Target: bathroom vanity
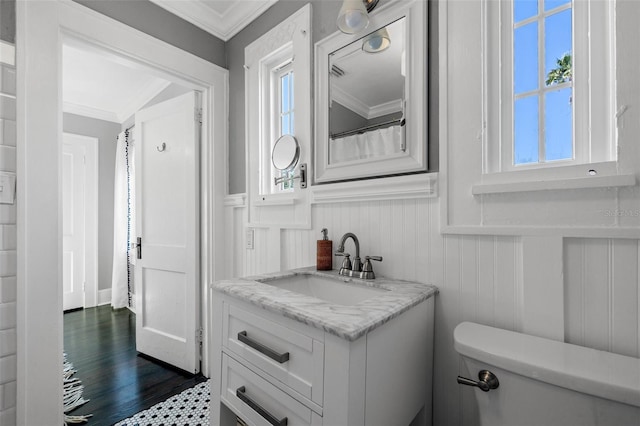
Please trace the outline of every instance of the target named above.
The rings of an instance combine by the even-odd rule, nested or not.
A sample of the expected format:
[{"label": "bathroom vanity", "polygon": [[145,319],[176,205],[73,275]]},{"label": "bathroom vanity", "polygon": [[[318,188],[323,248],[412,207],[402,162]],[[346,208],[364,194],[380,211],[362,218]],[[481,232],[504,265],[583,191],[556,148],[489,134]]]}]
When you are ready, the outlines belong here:
[{"label": "bathroom vanity", "polygon": [[434,297],[438,289],[430,285],[380,277],[372,281],[339,276],[337,271],[317,271],[313,267],[284,272],[216,282],[211,287],[210,295],[212,308],[210,361],[211,371],[211,425],[236,426],[236,416],[249,425],[431,425]]}]

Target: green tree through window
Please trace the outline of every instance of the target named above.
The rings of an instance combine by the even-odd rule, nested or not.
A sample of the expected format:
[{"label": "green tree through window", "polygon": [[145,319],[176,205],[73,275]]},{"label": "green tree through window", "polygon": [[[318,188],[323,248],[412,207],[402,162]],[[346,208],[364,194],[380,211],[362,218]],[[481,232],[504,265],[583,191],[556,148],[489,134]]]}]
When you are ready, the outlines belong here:
[{"label": "green tree through window", "polygon": [[549,71],[545,83],[548,86],[562,83],[572,81],[572,57],[571,53],[565,53],[562,57],[557,59],[557,67]]}]

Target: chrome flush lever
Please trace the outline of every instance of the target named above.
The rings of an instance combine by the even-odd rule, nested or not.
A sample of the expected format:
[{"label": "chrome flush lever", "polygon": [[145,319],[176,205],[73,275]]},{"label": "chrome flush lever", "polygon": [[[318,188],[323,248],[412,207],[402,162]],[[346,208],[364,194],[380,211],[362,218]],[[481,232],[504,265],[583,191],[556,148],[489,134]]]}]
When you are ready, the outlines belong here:
[{"label": "chrome flush lever", "polygon": [[460,384],[477,387],[481,389],[482,391],[487,392],[490,390],[497,389],[499,386],[499,382],[496,376],[491,372],[487,370],[481,370],[478,374],[479,379],[477,382],[470,379],[459,376],[457,378],[457,382]]}]

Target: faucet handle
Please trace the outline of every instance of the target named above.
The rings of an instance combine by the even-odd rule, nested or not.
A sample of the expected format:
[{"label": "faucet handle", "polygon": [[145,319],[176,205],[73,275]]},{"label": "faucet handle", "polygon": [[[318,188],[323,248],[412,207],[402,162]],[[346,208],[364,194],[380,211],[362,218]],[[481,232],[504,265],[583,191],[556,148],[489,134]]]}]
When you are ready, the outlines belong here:
[{"label": "faucet handle", "polygon": [[372,265],[371,260],[379,261],[383,260],[382,256],[365,256],[365,261],[363,265],[362,271],[360,274],[360,278],[365,279],[375,279],[375,274],[374,274]]},{"label": "faucet handle", "polygon": [[344,256],[344,261],[343,259],[342,265],[340,269],[340,274],[343,274],[344,271],[351,270],[352,266],[349,253],[341,252],[335,252],[334,255],[337,256]]}]

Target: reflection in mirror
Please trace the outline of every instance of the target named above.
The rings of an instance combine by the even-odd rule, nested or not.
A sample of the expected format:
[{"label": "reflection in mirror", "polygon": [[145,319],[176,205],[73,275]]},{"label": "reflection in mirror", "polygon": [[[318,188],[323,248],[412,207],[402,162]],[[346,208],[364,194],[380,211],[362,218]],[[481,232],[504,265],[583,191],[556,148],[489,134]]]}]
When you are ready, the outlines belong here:
[{"label": "reflection in mirror", "polygon": [[364,37],[329,54],[329,92],[329,164],[348,162],[397,155],[405,151],[404,113],[405,103],[405,79],[406,75],[405,54],[406,39],[405,17],[369,34]]},{"label": "reflection in mirror", "polygon": [[293,190],[294,186],[294,169],[298,162],[300,154],[300,148],[297,139],[292,135],[288,134],[284,134],[275,141],[273,146],[271,159],[272,163],[276,170],[273,176],[275,184],[276,192],[287,191]]},{"label": "reflection in mirror", "polygon": [[272,162],[275,168],[282,171],[290,170],[295,167],[298,161],[300,152],[299,145],[295,137],[287,134],[288,135],[283,135],[276,140],[272,152]]}]

